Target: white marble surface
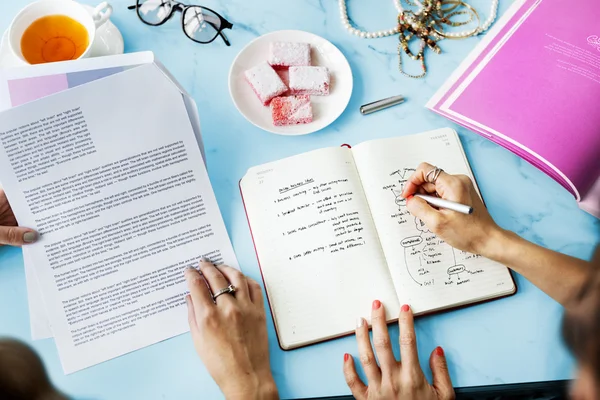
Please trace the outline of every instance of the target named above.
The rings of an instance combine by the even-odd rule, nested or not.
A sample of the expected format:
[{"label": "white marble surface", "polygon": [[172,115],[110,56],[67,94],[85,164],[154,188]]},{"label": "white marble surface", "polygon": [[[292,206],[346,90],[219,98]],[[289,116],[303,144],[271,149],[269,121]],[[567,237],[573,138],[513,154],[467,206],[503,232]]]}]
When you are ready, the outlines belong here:
[{"label": "white marble surface", "polygon": [[[428,56],[430,72],[426,79],[413,81],[397,73],[396,38],[365,40],[348,35],[340,26],[337,2],[333,0],[203,0],[202,4],[221,13],[235,25],[227,34],[233,45],[227,48],[219,39],[210,45],[198,45],[185,38],[177,19],[161,27],[149,27],[138,21],[135,13],[126,9],[130,1],[113,0],[115,24],[123,31],[127,51],[152,50],[197,101],[206,145],[209,171],[227,227],[244,272],[255,278],[260,276],[238,189],[238,180],[250,166],[321,147],[347,143],[354,144],[372,138],[397,136],[453,125],[423,107],[427,100],[479,39],[441,43],[444,54]],[[349,60],[354,73],[355,87],[349,107],[339,120],[322,132],[303,137],[282,137],[266,133],[251,125],[236,111],[228,94],[227,76],[230,65],[239,50],[258,35],[281,29],[301,29],[323,36],[339,47]],[[513,297],[451,312],[417,319],[417,332],[423,368],[428,371],[427,356],[436,345],[443,345],[447,354],[454,386],[467,386],[563,379],[571,377],[573,362],[558,337],[562,309],[522,277],[515,274],[519,292]],[[498,223],[541,245],[579,257],[588,258],[600,237],[599,221],[579,210],[572,196],[545,175],[502,148],[463,129],[457,128],[488,207]],[[54,343],[50,340],[31,343],[42,355],[57,386],[78,398],[127,399],[212,399],[222,397],[194,352],[189,335],[184,335],[68,376],[63,375]],[[279,350],[272,325],[268,322],[274,373],[283,398],[339,395],[348,393],[341,370],[344,351],[357,354],[354,338],[350,337],[289,352]],[[30,342],[22,256],[19,250],[4,248],[0,250],[0,333]],[[366,29],[375,30],[394,26],[395,12],[391,0],[350,0],[350,16]],[[365,117],[358,112],[359,105],[397,94],[404,94],[408,100],[404,105]],[[28,0],[2,1],[0,29],[7,28],[10,20]],[[488,1],[474,0],[473,4],[485,10]],[[509,7],[510,1],[502,0],[501,13]],[[397,336],[397,327],[392,327],[392,335]]]}]

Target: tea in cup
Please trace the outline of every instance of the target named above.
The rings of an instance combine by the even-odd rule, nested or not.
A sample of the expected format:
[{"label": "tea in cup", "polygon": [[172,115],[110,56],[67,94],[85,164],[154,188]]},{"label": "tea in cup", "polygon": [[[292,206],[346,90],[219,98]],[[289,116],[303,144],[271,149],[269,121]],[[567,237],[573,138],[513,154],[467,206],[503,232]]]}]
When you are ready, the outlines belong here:
[{"label": "tea in cup", "polygon": [[11,24],[8,35],[10,49],[22,61],[29,64],[36,64],[77,59],[89,56],[90,50],[96,34],[96,30],[106,22],[112,13],[112,8],[106,1],[96,7],[91,15],[81,4],[71,0],[41,0],[26,7],[17,15]]}]

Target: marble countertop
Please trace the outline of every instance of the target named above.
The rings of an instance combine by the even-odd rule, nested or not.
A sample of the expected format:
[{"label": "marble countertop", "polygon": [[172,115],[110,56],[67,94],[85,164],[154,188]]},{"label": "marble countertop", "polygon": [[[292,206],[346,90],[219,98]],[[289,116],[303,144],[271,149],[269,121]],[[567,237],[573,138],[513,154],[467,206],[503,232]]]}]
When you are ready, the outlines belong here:
[{"label": "marble countertop", "polygon": [[[480,39],[441,42],[442,55],[428,54],[429,73],[425,79],[416,80],[403,77],[398,73],[395,37],[367,41],[350,35],[340,25],[336,0],[203,0],[202,4],[220,13],[235,25],[227,34],[233,47],[226,47],[219,39],[209,45],[195,44],[184,36],[179,21],[174,20],[160,27],[145,26],[127,6],[134,1],[112,0],[115,11],[112,20],[123,31],[126,52],[152,50],[195,99],[198,104],[210,175],[227,228],[244,272],[257,280],[260,275],[238,188],[238,181],[251,166],[322,147],[409,134],[447,126],[457,129],[486,203],[497,223],[543,246],[582,258],[588,258],[600,237],[600,221],[578,209],[573,197],[547,176],[511,153],[425,109],[424,104]],[[572,377],[573,361],[558,338],[562,308],[522,277],[515,274],[519,293],[512,297],[451,312],[419,318],[416,324],[423,369],[430,377],[427,356],[438,344],[445,348],[454,385],[458,387],[562,379]],[[300,29],[320,35],[333,42],[347,57],[353,70],[355,87],[348,109],[334,124],[322,131],[308,136],[286,137],[269,134],[254,127],[237,112],[229,96],[227,81],[228,70],[237,53],[249,42],[262,34],[281,29]],[[220,399],[221,394],[194,352],[190,336],[186,334],[68,376],[63,374],[54,342],[50,340],[31,342],[30,337],[22,255],[19,249],[1,248],[0,253],[0,335],[16,337],[30,343],[42,356],[56,385],[76,398],[127,399]],[[343,353],[357,354],[355,339],[350,337],[287,352],[280,351],[270,319],[269,328],[272,365],[282,398],[348,395],[342,372]],[[394,25],[395,11],[391,0],[369,1],[349,0],[350,17],[367,30],[389,29]],[[359,105],[397,94],[406,95],[407,103],[367,117],[359,113]],[[0,30],[6,29],[16,12],[29,1],[15,0],[4,4],[0,17]],[[487,13],[488,1],[473,0],[473,4]],[[508,8],[510,1],[500,1],[500,14]],[[392,335],[397,337],[397,327],[391,327]]]}]

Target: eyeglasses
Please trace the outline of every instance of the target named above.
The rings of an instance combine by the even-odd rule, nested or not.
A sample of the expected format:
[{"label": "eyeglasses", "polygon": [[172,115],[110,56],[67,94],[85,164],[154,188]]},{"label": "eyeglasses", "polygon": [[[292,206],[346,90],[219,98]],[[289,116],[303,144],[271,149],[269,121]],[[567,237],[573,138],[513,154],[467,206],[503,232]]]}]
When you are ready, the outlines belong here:
[{"label": "eyeglasses", "polygon": [[170,0],[137,0],[136,4],[128,7],[129,10],[136,10],[138,16],[143,23],[153,26],[159,26],[165,23],[173,16],[176,11],[182,12],[182,29],[188,38],[198,43],[205,44],[213,42],[219,35],[228,47],[231,44],[223,32],[224,29],[230,29],[234,26],[219,14],[209,8],[193,5],[186,5],[176,1]]}]

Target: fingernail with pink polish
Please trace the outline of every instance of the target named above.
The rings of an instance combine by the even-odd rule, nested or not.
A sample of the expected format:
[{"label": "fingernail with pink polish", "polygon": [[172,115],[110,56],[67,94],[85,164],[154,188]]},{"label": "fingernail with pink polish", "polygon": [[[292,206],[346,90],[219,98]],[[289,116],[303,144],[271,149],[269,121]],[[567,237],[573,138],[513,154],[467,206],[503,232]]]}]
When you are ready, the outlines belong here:
[{"label": "fingernail with pink polish", "polygon": [[443,357],[444,356],[444,352],[442,348],[443,347],[438,346],[435,350],[437,356]]}]

